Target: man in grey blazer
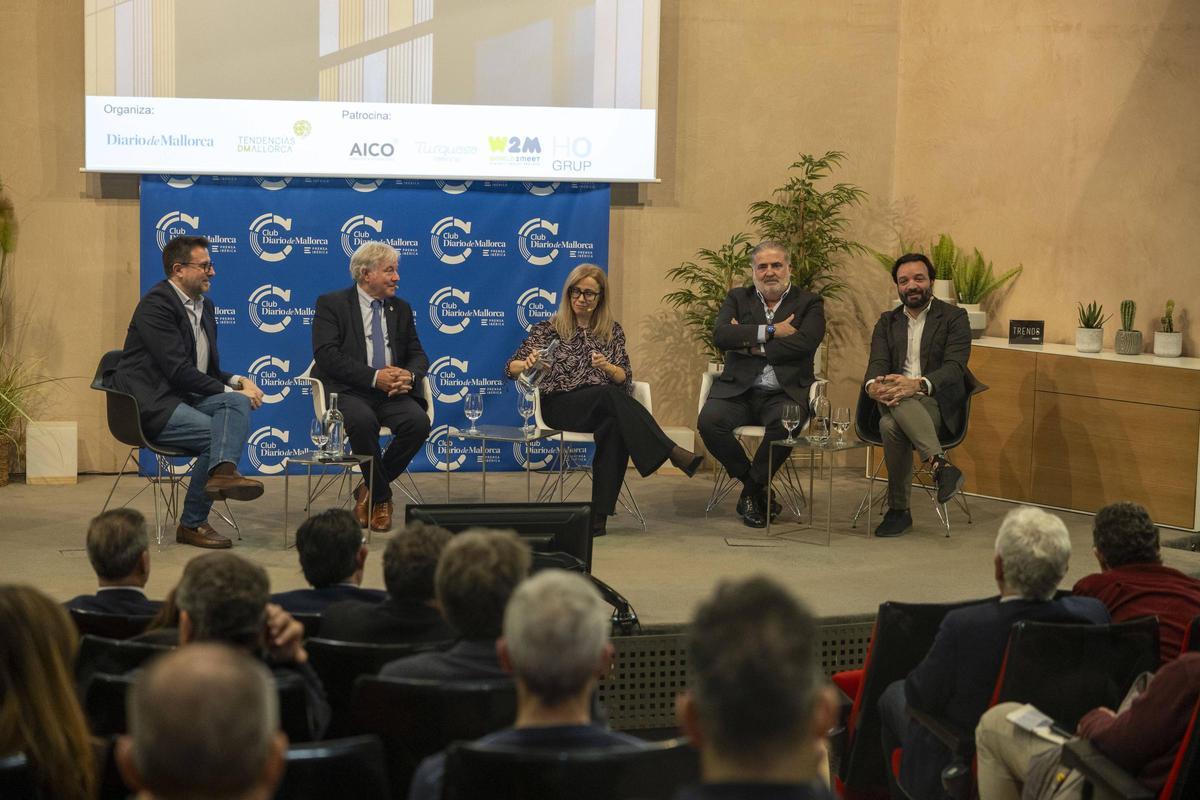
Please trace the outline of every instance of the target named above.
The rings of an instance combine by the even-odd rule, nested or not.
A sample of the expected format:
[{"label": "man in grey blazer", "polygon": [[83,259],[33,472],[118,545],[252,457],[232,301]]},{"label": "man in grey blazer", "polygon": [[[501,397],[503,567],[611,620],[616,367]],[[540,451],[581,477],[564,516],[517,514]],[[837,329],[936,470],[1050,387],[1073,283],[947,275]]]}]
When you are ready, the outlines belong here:
[{"label": "man in grey blazer", "polygon": [[892,273],[902,305],[881,315],[874,329],[863,391],[870,400],[868,423],[877,423],[884,445],[884,455],[888,470],[889,509],[874,534],[885,537],[902,535],[913,523],[909,509],[913,449],[934,470],[939,503],[948,502],[964,483],[963,473],[947,460],[940,443],[939,430],[947,439],[963,429],[967,368],[971,347],[971,332],[966,311],[933,297],[934,270],[928,258],[921,254],[905,254],[895,261]]},{"label": "man in grey blazer", "polygon": [[[822,298],[791,285],[791,260],[784,244],[765,240],[751,251],[753,287],[736,287],[729,292],[715,320],[714,342],[725,354],[724,370],[714,381],[697,423],[706,448],[743,487],[736,509],[748,527],[766,526],[765,489],[772,476],[768,474],[770,442],[787,436],[781,422],[785,404],[796,403],[807,417],[809,388],[814,381],[814,356],[826,331]],[[751,462],[732,431],[743,425],[763,425],[767,432]],[[775,471],[785,461],[789,451],[777,449],[772,460]]]}]

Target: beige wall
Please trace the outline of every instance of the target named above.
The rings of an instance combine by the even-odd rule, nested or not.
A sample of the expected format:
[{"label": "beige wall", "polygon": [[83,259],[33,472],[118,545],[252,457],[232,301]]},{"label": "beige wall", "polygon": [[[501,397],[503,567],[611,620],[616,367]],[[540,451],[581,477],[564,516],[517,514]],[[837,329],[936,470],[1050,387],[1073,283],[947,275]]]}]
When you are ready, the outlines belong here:
[{"label": "beige wall", "polygon": [[[909,233],[931,235],[944,229],[1004,265],[1022,262],[1027,270],[995,310],[990,332],[1000,334],[1009,317],[1045,318],[1052,341],[1072,341],[1074,301],[1096,299],[1113,309],[1124,296],[1139,301],[1139,328],[1153,329],[1151,314],[1171,295],[1185,312],[1200,308],[1200,284],[1194,264],[1200,233],[1193,220],[1200,206],[1200,49],[1197,45],[1200,6],[1190,0],[991,0],[817,2],[813,0],[663,0],[658,184],[644,188],[645,206],[617,208],[612,215],[611,274],[638,375],[654,385],[656,414],[664,424],[692,425],[702,360],[660,298],[671,287],[662,273],[702,247],[715,247],[746,224],[745,207],[784,181],[784,170],[798,151],[846,150],[851,160],[838,177],[866,188],[872,198],[855,218],[854,234],[873,246],[889,250],[888,221],[898,214]],[[96,199],[95,179],[82,176],[83,1],[0,3],[0,177],[9,185],[22,225],[15,289],[31,317],[25,352],[42,357],[48,374],[89,377],[101,351],[119,344],[138,292],[137,201]],[[845,270],[854,289],[846,300],[831,303],[833,400],[852,405],[873,319],[890,299],[890,279],[868,259],[856,259]],[[82,378],[67,380],[48,400],[38,416],[80,420],[80,469],[114,470],[118,453],[106,431],[102,403]],[[1198,339],[1188,326],[1184,349],[1193,355]]]}]

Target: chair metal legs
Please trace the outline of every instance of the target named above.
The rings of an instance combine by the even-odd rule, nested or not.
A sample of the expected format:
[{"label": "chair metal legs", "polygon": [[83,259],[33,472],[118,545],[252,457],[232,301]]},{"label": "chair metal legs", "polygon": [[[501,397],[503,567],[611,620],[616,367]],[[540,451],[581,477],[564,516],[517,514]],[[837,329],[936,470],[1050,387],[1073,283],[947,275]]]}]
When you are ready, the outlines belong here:
[{"label": "chair metal legs", "polygon": [[[800,517],[802,510],[807,507],[808,501],[800,479],[789,456],[772,479],[775,494],[783,499],[784,506],[796,517]],[[741,482],[731,477],[721,464],[714,459],[713,474],[713,487],[705,508],[706,516],[732,492]],[[749,458],[753,456],[744,440],[739,439]]]},{"label": "chair metal legs", "polygon": [[[548,472],[541,488],[536,497],[536,502],[547,502],[552,500],[556,491],[560,491],[563,498],[569,497],[585,478],[590,482],[592,478],[591,465],[575,455],[574,457],[569,449],[564,452],[565,461],[562,471]],[[647,528],[646,520],[627,482],[623,476],[621,488],[618,495],[618,502],[640,525],[644,532]]]},{"label": "chair metal legs", "polygon": [[[933,503],[934,509],[945,532],[945,537],[949,538],[951,530],[948,504],[938,503],[936,496],[936,483],[931,469],[923,464],[914,473],[914,481],[927,495]],[[870,475],[868,487],[852,519],[852,527],[856,527],[858,521],[865,511],[872,495],[874,483],[883,465],[882,459],[871,469],[874,445],[868,449],[868,468]],[[953,499],[961,509],[966,517],[968,524],[974,524],[966,495],[962,492],[957,492]],[[887,491],[885,490],[877,501],[880,515],[887,500]]]},{"label": "chair metal legs", "polygon": [[[156,471],[154,476],[146,476],[146,483],[120,506],[127,506],[147,489],[151,489],[154,506],[156,544],[161,547],[165,529],[179,517],[179,489],[185,482],[185,477],[174,474],[171,464],[162,456],[155,456]],[[126,469],[132,460],[136,471],[139,466],[134,454],[138,448],[131,448],[118,472],[100,513],[107,510],[117,487]],[[171,488],[164,488],[164,484]]]}]

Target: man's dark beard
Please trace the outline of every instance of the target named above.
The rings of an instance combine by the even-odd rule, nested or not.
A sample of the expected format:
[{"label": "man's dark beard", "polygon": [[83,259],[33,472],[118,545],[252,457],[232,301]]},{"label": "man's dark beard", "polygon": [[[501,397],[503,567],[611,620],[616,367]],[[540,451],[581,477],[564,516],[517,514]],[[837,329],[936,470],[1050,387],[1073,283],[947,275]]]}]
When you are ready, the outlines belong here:
[{"label": "man's dark beard", "polygon": [[905,291],[901,296],[901,300],[907,308],[917,309],[923,308],[929,302],[932,295],[932,286],[920,291],[920,294],[915,298]]}]

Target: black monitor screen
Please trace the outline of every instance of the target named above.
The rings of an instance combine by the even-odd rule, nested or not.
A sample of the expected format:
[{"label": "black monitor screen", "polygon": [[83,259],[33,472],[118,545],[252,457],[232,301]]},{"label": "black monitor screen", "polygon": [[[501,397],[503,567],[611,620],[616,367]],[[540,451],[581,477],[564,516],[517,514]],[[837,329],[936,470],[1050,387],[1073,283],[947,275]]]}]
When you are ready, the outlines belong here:
[{"label": "black monitor screen", "polygon": [[591,572],[592,542],[590,520],[590,505],[585,503],[487,503],[483,504],[427,504],[406,506],[405,523],[415,520],[442,527],[453,533],[476,527],[513,530],[529,544],[534,553],[564,553],[577,559]]}]

